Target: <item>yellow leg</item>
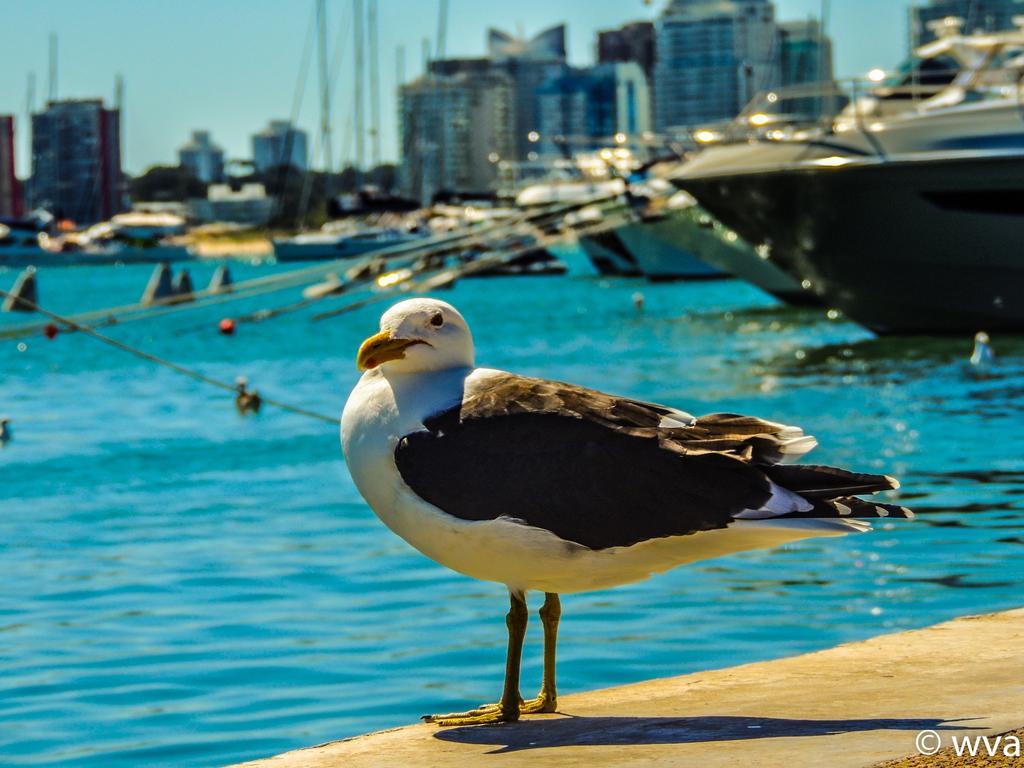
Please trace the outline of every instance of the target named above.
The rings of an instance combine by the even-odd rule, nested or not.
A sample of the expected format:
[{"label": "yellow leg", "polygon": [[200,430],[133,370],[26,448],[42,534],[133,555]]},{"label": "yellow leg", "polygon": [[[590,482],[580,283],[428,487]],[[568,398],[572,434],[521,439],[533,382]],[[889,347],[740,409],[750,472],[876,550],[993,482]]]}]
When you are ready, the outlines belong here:
[{"label": "yellow leg", "polygon": [[481,707],[467,712],[425,716],[423,720],[443,726],[456,726],[512,722],[518,720],[520,715],[521,699],[519,685],[522,651],[528,620],[528,611],[524,595],[510,592],[510,609],[506,617],[506,623],[508,630],[508,645],[504,688],[501,700],[496,706]]},{"label": "yellow leg", "polygon": [[521,713],[526,714],[555,712],[557,707],[556,670],[556,657],[557,635],[561,612],[560,600],[556,593],[546,593],[544,606],[539,611],[544,630],[544,649],[542,686],[538,697],[521,705]]}]

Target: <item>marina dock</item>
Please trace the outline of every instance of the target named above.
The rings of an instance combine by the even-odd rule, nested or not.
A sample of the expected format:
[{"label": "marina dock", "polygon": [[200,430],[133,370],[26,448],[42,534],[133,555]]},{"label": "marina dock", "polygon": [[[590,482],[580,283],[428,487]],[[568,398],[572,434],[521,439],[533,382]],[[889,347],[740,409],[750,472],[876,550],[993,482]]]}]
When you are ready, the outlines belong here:
[{"label": "marina dock", "polygon": [[[559,700],[559,714],[532,716],[512,725],[447,729],[421,724],[364,735],[242,764],[247,768],[321,768],[399,765],[409,768],[484,765],[539,768],[550,766],[722,766],[755,765],[765,768],[820,765],[855,768],[896,760],[892,765],[1011,765],[1016,758],[1000,756],[987,763],[958,763],[950,757],[952,738],[1004,734],[1024,725],[1024,608],[1005,612],[962,618],[922,629],[886,635],[805,655],[565,696]],[[922,730],[938,733],[943,750],[935,757],[920,756],[914,742]]]}]

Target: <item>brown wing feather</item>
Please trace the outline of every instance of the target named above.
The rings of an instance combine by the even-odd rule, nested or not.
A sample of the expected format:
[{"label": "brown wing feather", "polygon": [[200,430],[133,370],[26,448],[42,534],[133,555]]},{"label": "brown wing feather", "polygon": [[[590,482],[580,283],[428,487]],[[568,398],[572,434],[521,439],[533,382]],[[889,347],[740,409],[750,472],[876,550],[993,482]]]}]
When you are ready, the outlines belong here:
[{"label": "brown wing feather", "polygon": [[[753,417],[724,413],[717,413],[695,418],[681,411],[665,406],[613,395],[573,384],[503,373],[488,379],[486,389],[467,393],[459,415],[462,420],[491,418],[519,413],[555,414],[588,420],[627,435],[657,438],[664,449],[685,455],[716,453],[727,454],[758,464],[774,464],[782,458],[786,442],[803,435],[802,430]],[[675,421],[691,420],[690,426],[660,426],[665,418]]]}]

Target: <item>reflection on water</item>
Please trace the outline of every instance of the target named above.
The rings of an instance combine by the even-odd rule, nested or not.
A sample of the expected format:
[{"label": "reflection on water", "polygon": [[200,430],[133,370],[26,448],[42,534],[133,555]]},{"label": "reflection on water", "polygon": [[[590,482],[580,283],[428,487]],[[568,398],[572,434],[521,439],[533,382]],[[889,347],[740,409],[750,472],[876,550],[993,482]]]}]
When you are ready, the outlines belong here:
[{"label": "reflection on water", "polygon": [[[453,575],[416,554],[375,520],[347,478],[333,428],[274,410],[240,420],[228,396],[70,334],[52,341],[0,342],[0,412],[16,417],[16,440],[0,454],[0,575],[0,753],[9,764],[36,762],[78,766],[217,765],[413,720],[419,715],[493,699],[499,689],[504,650],[503,589]],[[897,474],[905,487],[892,497],[921,513],[917,523],[883,522],[871,535],[820,540],[693,565],[638,585],[565,598],[559,682],[566,692],[786,655],[1019,603],[1022,583],[1024,440],[1020,429],[1024,342],[996,337],[997,360],[981,377],[967,365],[972,339],[876,338],[821,311],[782,309],[755,290],[734,282],[650,286],[631,281],[535,279],[464,282],[446,294],[472,321],[481,363],[595,386],[698,411],[740,411],[804,425],[822,441],[813,460]],[[355,380],[354,350],[376,324],[379,305],[312,326],[302,312],[219,336],[220,309],[107,329],[113,335],[226,380],[243,373],[263,393],[337,414]],[[148,269],[41,273],[41,299],[62,310],[132,301],[143,289]],[[539,680],[538,622],[533,621],[524,671],[524,689]],[[235,314],[294,300],[286,296],[253,299]],[[196,266],[192,276],[202,285],[213,267]],[[636,289],[646,296],[642,315],[632,305]]]}]

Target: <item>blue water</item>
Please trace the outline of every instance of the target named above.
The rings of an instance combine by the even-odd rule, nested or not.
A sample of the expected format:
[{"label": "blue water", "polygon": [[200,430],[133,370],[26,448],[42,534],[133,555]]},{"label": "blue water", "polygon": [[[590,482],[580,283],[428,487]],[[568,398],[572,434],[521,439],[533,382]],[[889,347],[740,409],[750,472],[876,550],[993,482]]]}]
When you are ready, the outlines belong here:
[{"label": "blue water", "polygon": [[[419,715],[494,700],[500,689],[505,640],[503,587],[468,580],[426,560],[385,529],[362,502],[346,473],[334,426],[269,408],[256,418],[239,418],[229,395],[106,347],[80,334],[0,342],[0,412],[14,417],[15,438],[0,457],[0,764],[77,766],[215,766],[411,721]],[[699,411],[735,410],[802,425],[822,441],[814,460],[900,475],[905,485],[898,498],[921,513],[917,522],[884,524],[870,535],[819,540],[697,564],[623,589],[564,598],[559,689],[569,692],[798,653],[965,614],[1020,605],[1024,573],[1024,429],[1024,342],[995,338],[998,362],[984,377],[969,370],[969,339],[875,339],[855,326],[814,311],[788,309],[738,281],[653,286],[579,275],[571,277],[464,281],[446,295],[471,320],[482,364],[577,382]],[[372,306],[313,325],[309,310],[242,327],[234,338],[216,334],[216,321],[241,309],[229,305],[106,329],[115,337],[228,381],[245,374],[265,394],[336,415],[357,377],[353,358],[359,341],[374,330],[383,306]],[[147,280],[147,268],[43,270],[40,302],[63,311],[133,301]],[[538,621],[532,621],[524,669],[524,693],[539,681]],[[284,304],[298,297],[294,291],[246,301],[245,310]],[[265,274],[276,268],[237,266],[235,278]],[[631,303],[636,289],[647,297],[643,315]],[[196,282],[203,285],[213,267],[194,267]],[[0,286],[9,287],[16,275],[0,272]]]}]

